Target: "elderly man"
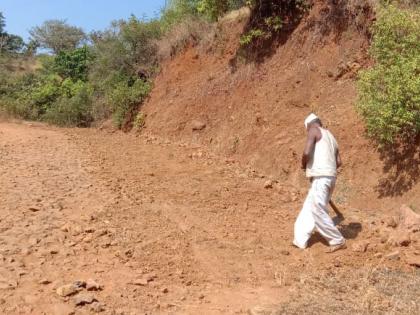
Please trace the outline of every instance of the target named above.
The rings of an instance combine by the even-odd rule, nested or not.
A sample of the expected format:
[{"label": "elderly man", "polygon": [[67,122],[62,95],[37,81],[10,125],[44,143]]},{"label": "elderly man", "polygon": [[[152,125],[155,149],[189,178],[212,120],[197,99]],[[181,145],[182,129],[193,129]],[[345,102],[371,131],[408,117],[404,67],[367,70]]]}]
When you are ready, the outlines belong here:
[{"label": "elderly man", "polygon": [[328,130],[323,128],[320,119],[314,114],[310,114],[305,121],[305,126],[308,132],[306,144],[302,158],[302,169],[306,170],[306,176],[311,180],[311,187],[294,227],[294,239],[293,244],[299,248],[303,249],[307,247],[307,243],[315,229],[327,240],[330,246],[328,252],[333,252],[346,247],[344,238],[333,222],[328,213],[328,205],[336,182],[337,170],[342,164],[337,143],[334,137]]}]

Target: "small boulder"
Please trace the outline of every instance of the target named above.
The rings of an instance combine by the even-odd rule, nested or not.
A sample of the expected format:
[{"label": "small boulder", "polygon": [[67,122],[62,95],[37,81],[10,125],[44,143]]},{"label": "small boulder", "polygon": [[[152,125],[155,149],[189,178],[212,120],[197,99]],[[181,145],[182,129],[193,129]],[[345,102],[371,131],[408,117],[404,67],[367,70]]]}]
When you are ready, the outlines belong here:
[{"label": "small boulder", "polygon": [[420,231],[420,215],[415,212],[409,207],[407,205],[403,205],[400,209],[400,227],[408,230],[419,231]]},{"label": "small boulder", "polygon": [[391,253],[390,253],[385,256],[386,259],[393,260],[399,260],[400,258],[400,253],[399,251],[395,251]]},{"label": "small boulder", "polygon": [[46,279],[41,279],[39,282],[39,284],[46,285],[50,284],[52,282],[50,280]]},{"label": "small boulder", "polygon": [[352,251],[355,252],[359,252],[363,253],[366,252],[368,247],[370,243],[367,241],[361,241],[354,243],[352,246]]},{"label": "small boulder", "polygon": [[193,120],[191,123],[191,127],[193,131],[198,131],[202,130],[206,127],[206,123],[202,121],[197,120]]},{"label": "small boulder", "polygon": [[398,224],[398,220],[395,217],[391,216],[393,217],[388,217],[384,219],[384,223],[387,227],[396,228]]},{"label": "small boulder", "polygon": [[105,308],[103,304],[99,302],[94,302],[90,305],[90,309],[92,312],[99,313],[105,311]]},{"label": "small boulder", "polygon": [[91,279],[88,279],[86,282],[86,289],[89,291],[97,291],[102,290],[102,286],[95,281]]},{"label": "small boulder", "polygon": [[387,242],[389,244],[393,246],[397,246],[404,247],[409,246],[411,242],[410,233],[406,231],[398,229],[392,233],[391,233]]},{"label": "small boulder", "polygon": [[130,284],[141,286],[145,286],[148,285],[149,281],[145,278],[139,278],[137,279],[136,279],[130,282]]},{"label": "small boulder", "polygon": [[37,212],[41,210],[39,207],[35,206],[31,206],[30,208],[29,206],[29,210],[32,212]]},{"label": "small boulder", "polygon": [[407,264],[412,265],[410,266],[420,267],[420,255],[416,255],[415,253],[408,253],[407,252],[405,261],[406,259]]},{"label": "small boulder", "polygon": [[271,180],[267,180],[264,184],[264,188],[266,189],[270,189],[274,187],[273,186],[274,182]]},{"label": "small boulder", "polygon": [[86,285],[87,284],[83,281],[75,281],[74,283],[61,286],[56,289],[56,292],[59,296],[64,297],[70,296],[75,294],[82,290]]},{"label": "small boulder", "polygon": [[79,295],[75,296],[73,300],[75,305],[78,306],[82,306],[88,304],[92,304],[93,302],[97,302],[96,298],[93,295],[89,294],[77,294]]},{"label": "small boulder", "polygon": [[64,285],[57,288],[56,291],[57,294],[62,297],[66,297],[75,294],[80,291],[80,288],[76,286],[73,284],[66,284],[68,285]]}]

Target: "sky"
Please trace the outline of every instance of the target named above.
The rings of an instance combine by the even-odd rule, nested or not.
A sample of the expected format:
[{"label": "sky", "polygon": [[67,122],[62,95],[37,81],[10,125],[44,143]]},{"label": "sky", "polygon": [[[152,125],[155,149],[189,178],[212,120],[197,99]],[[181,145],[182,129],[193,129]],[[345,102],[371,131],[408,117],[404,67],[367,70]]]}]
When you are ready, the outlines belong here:
[{"label": "sky", "polygon": [[145,16],[149,18],[155,17],[159,14],[160,10],[165,4],[165,0],[0,0],[0,12],[2,12],[6,20],[6,31],[11,34],[22,36],[26,41],[29,36],[28,30],[34,26],[42,24],[45,20],[52,19],[65,19],[69,24],[81,27],[87,32],[94,30],[102,30],[109,26],[112,20],[127,19],[132,13],[138,17]]}]

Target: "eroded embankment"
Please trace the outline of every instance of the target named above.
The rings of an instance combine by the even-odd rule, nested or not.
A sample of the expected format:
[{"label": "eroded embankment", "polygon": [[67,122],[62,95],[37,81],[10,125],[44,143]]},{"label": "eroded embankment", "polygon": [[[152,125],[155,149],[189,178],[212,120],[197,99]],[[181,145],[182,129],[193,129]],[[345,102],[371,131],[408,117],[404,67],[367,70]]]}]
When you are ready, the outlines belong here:
[{"label": "eroded embankment", "polygon": [[420,202],[420,153],[417,147],[414,151],[394,150],[380,153],[366,137],[363,124],[353,108],[357,98],[355,80],[358,70],[370,64],[367,54],[369,43],[368,26],[374,17],[368,1],[341,1],[337,2],[315,1],[314,7],[292,32],[267,54],[261,63],[245,62],[238,55],[239,38],[247,21],[240,13],[219,23],[217,36],[209,43],[190,48],[165,63],[157,79],[150,99],[141,109],[147,115],[145,132],[171,139],[204,146],[251,169],[296,188],[306,184],[299,169],[300,154],[305,138],[303,120],[310,111],[315,111],[337,137],[344,160],[344,164],[335,197],[342,206],[375,213],[397,211],[402,203],[407,203],[419,208]]}]

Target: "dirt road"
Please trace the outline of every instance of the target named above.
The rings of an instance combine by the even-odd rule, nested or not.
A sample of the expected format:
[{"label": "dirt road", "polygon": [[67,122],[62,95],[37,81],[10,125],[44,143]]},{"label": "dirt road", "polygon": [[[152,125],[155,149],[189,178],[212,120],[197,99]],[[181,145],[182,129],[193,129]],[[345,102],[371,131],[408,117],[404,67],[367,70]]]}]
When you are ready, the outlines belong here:
[{"label": "dirt road", "polygon": [[[229,161],[212,156],[202,148],[195,148],[150,137],[94,130],[67,130],[26,123],[20,124],[0,123],[0,314],[88,314],[101,311],[105,314],[244,314],[253,306],[279,304],[299,294],[299,285],[319,274],[349,275],[357,268],[385,264],[375,252],[359,253],[343,251],[330,255],[324,253],[325,245],[316,238],[310,250],[300,251],[290,246],[293,223],[306,189],[275,182],[272,188],[264,188],[266,179]],[[364,220],[358,212],[348,212],[342,227],[350,246],[357,238],[370,235],[371,230],[362,228]],[[56,290],[64,285],[93,279],[102,289],[88,293],[83,283],[73,296],[61,297]],[[76,307],[76,298],[90,293],[97,303]],[[387,266],[399,266],[399,262],[390,261]],[[367,288],[361,287],[351,292],[363,292]],[[404,278],[406,285],[412,283]]]}]

